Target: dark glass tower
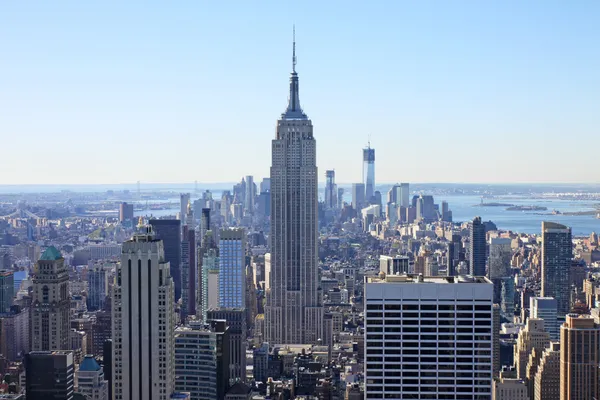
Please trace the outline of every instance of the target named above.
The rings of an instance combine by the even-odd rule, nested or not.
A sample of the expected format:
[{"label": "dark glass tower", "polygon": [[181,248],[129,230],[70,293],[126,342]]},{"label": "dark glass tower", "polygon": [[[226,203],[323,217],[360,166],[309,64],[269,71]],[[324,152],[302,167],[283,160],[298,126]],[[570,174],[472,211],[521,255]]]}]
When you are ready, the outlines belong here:
[{"label": "dark glass tower", "polygon": [[470,245],[469,260],[470,274],[474,276],[485,276],[486,268],[486,239],[485,226],[483,225],[480,217],[475,217],[472,222],[470,229]]},{"label": "dark glass tower", "polygon": [[181,271],[181,220],[160,219],[158,220],[150,220],[149,222],[152,227],[155,234],[155,239],[163,241],[165,262],[170,262],[170,273],[174,282],[175,292],[175,303],[181,298],[181,288],[182,284]]},{"label": "dark glass tower", "polygon": [[557,315],[564,316],[570,312],[570,270],[572,255],[572,240],[571,229],[563,225],[557,223],[544,221],[542,224],[542,276],[541,297],[554,297],[557,302]]}]

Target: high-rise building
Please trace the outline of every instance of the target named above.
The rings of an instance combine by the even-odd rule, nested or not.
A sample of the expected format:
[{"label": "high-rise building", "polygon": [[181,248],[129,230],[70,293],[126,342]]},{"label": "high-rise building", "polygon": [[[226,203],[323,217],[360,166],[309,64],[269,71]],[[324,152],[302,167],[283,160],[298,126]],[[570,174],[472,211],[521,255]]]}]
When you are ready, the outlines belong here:
[{"label": "high-rise building", "polygon": [[296,62],[294,41],[293,69],[290,80],[290,93],[288,107],[277,124],[276,138],[272,142],[271,195],[271,258],[270,289],[266,294],[265,321],[266,340],[272,343],[317,343],[321,336],[323,319],[322,296],[319,289],[318,250],[318,173],[316,163],[316,143],[313,133],[312,123],[300,107],[298,75],[295,69]]},{"label": "high-rise building", "polygon": [[180,313],[181,315],[181,320],[184,321],[187,316],[196,314],[196,272],[197,268],[196,261],[196,255],[197,251],[196,246],[196,240],[195,231],[186,224],[183,228],[183,236],[181,244],[181,260],[182,282],[182,301]]},{"label": "high-rise building", "polygon": [[254,210],[256,193],[256,186],[253,179],[253,176],[246,176],[246,189],[244,205],[245,205],[245,213],[250,215],[254,214]]},{"label": "high-rise building", "polygon": [[600,398],[599,373],[600,326],[589,316],[573,314],[568,314],[564,323],[561,327],[560,352],[560,400],[587,400]]},{"label": "high-rise building", "polygon": [[572,256],[572,246],[571,229],[563,225],[557,223],[544,221],[542,224],[542,251],[541,262],[542,266],[541,293],[541,297],[552,297],[556,299],[557,303],[557,313],[561,318],[570,312],[570,271]]},{"label": "high-rise building", "polygon": [[12,271],[4,270],[0,272],[0,313],[4,313],[9,312],[12,305],[15,291],[14,284],[14,272]]},{"label": "high-rise building", "polygon": [[95,311],[103,309],[105,300],[108,292],[108,275],[105,268],[105,265],[101,263],[96,263],[88,269],[88,295],[86,300],[88,311]]},{"label": "high-rise building", "polygon": [[540,354],[550,345],[550,338],[549,334],[544,328],[544,321],[540,319],[529,318],[524,328],[519,333],[514,350],[514,357],[517,373],[517,378],[525,380],[526,378],[526,368],[529,360],[529,356],[534,348]]},{"label": "high-rise building", "polygon": [[485,226],[483,225],[480,217],[475,217],[470,226],[469,260],[470,274],[476,276],[484,276],[486,271],[486,239]]},{"label": "high-rise building", "polygon": [[189,392],[192,400],[206,400],[223,399],[226,391],[229,386],[229,331],[225,321],[211,321],[207,324],[196,321],[190,321],[189,326],[178,327],[175,331],[175,388],[181,392]]},{"label": "high-rise building", "polygon": [[207,313],[207,320],[224,320],[228,326],[229,336],[229,361],[228,363],[230,383],[241,382],[245,382],[246,378],[246,340],[247,336],[246,311],[242,309],[232,309],[218,308],[220,309],[210,310]]},{"label": "high-rise building", "polygon": [[220,230],[219,251],[219,307],[224,308],[233,308],[246,309],[245,262],[245,230],[238,228]]},{"label": "high-rise building", "polygon": [[24,355],[30,351],[30,338],[29,309],[25,309],[21,310],[18,306],[13,306],[11,312],[7,313],[0,313],[0,354],[9,361],[15,362],[21,361]]},{"label": "high-rise building", "polygon": [[365,195],[365,187],[363,183],[353,183],[352,186],[352,207],[358,211],[362,209],[366,204]]},{"label": "high-rise building", "polygon": [[180,196],[180,208],[179,219],[181,223],[180,224],[181,227],[187,224],[186,220],[187,214],[188,206],[190,202],[190,193],[181,193]]},{"label": "high-rise building", "polygon": [[108,393],[108,382],[104,377],[104,372],[102,367],[98,364],[93,355],[86,355],[81,363],[77,372],[78,392],[86,396],[90,400],[109,400]]},{"label": "high-rise building", "polygon": [[380,278],[369,278],[365,284],[365,394],[367,399],[422,399],[463,398],[468,394],[470,398],[490,399],[492,394],[493,355],[492,330],[498,328],[493,326],[493,285],[484,277],[443,277],[397,276],[380,274]]},{"label": "high-rise building", "polygon": [[69,351],[35,351],[28,353],[25,357],[26,383],[26,390],[27,400],[47,400],[51,399],[72,400],[74,388],[74,371],[73,354]]},{"label": "high-rise building", "polygon": [[70,348],[69,338],[70,334],[70,305],[71,299],[69,293],[69,273],[61,254],[55,247],[50,246],[43,253],[37,264],[33,278],[33,293],[31,314],[32,346],[32,351],[43,351],[66,350]]},{"label": "high-rise building", "polygon": [[128,221],[132,221],[134,217],[134,208],[133,204],[129,204],[125,202],[124,202],[120,204],[119,209],[119,221],[122,223]]},{"label": "high-rise building", "polygon": [[173,331],[175,327],[174,300],[174,284],[170,274],[169,264],[166,259],[162,240],[157,239],[149,226],[144,233],[134,235],[132,239],[123,243],[121,261],[117,269],[115,283],[113,290],[113,343],[114,349],[113,372],[113,393],[115,400],[126,400],[147,399],[166,400],[170,398],[174,388],[174,352]]},{"label": "high-rise building", "polygon": [[163,244],[165,261],[170,264],[170,274],[175,286],[175,302],[179,301],[181,294],[181,221],[177,220],[161,219],[155,219],[148,222],[150,224],[157,240],[162,240]]},{"label": "high-rise building", "polygon": [[400,183],[400,187],[397,202],[399,202],[400,206],[407,208],[410,206],[410,196],[409,183]]},{"label": "high-rise building", "polygon": [[543,319],[545,330],[550,334],[550,340],[555,341],[560,340],[560,325],[557,318],[557,303],[555,299],[547,297],[530,297],[530,318],[536,318]]},{"label": "high-rise building", "polygon": [[506,277],[511,275],[510,266],[512,255],[512,249],[511,247],[512,239],[508,238],[490,238],[489,259],[489,268],[488,275],[490,279]]},{"label": "high-rise building", "polygon": [[555,400],[560,399],[560,342],[551,342],[550,348],[545,349],[541,357],[535,378],[534,387],[534,396],[532,400]]},{"label": "high-rise building", "polygon": [[211,228],[211,212],[210,208],[202,208],[201,212],[200,229],[200,239],[203,244],[204,242],[204,238],[206,234]]},{"label": "high-rise building", "polygon": [[[522,380],[518,379],[501,377],[493,381],[493,389],[492,400],[531,400],[528,395],[526,383]],[[484,397],[488,399],[490,397]]]},{"label": "high-rise building", "polygon": [[373,197],[375,190],[375,149],[371,148],[369,143],[367,147],[363,149],[363,182],[365,190],[365,198],[367,202],[371,202],[371,198]]},{"label": "high-rise building", "polygon": [[207,310],[218,308],[219,304],[219,289],[220,285],[219,280],[219,260],[218,249],[214,248],[210,248],[202,251],[202,281],[200,294],[201,304],[202,321],[207,322]]},{"label": "high-rise building", "polygon": [[335,183],[335,170],[327,170],[326,173],[325,199],[325,206],[330,209],[333,209],[337,208],[337,186]]}]

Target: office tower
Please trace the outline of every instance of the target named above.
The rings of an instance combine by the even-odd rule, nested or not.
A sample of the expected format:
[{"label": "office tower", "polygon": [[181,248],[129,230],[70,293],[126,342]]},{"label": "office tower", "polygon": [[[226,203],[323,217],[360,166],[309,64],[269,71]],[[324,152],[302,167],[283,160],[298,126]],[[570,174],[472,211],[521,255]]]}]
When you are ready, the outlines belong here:
[{"label": "office tower", "polygon": [[563,225],[551,222],[544,221],[542,224],[542,254],[541,258],[542,268],[541,297],[554,297],[557,302],[557,312],[558,316],[563,316],[570,312],[570,299],[569,272],[571,264],[572,254],[572,246],[571,229]]},{"label": "office tower", "polygon": [[179,301],[181,294],[181,221],[177,220],[172,220],[162,219],[158,220],[150,220],[149,222],[155,235],[155,240],[162,240],[163,244],[165,261],[170,264],[170,274],[175,286],[175,302]]},{"label": "office tower", "polygon": [[103,367],[105,374],[105,378],[108,382],[108,396],[109,400],[113,400],[113,352],[112,339],[108,339],[103,342]]},{"label": "office tower", "polygon": [[180,196],[180,208],[179,219],[181,223],[180,224],[181,227],[187,224],[186,220],[187,214],[188,206],[190,202],[190,194],[188,193],[181,193]]},{"label": "office tower", "polygon": [[537,372],[535,377],[534,390],[534,397],[529,400],[555,400],[560,399],[560,342],[551,342],[550,348],[545,349],[541,357]]},{"label": "office tower", "polygon": [[54,247],[50,245],[44,252],[38,262],[33,279],[33,290],[31,315],[32,341],[32,351],[38,351],[69,350],[70,315],[69,274],[61,253]]},{"label": "office tower", "polygon": [[13,303],[14,294],[15,290],[14,285],[14,272],[5,270],[0,272],[0,313],[5,313],[10,312],[11,307]]},{"label": "office tower", "polygon": [[493,357],[493,370],[494,376],[498,376],[501,369],[500,350],[500,328],[501,330],[500,308],[498,304],[493,304],[493,329],[492,333]]},{"label": "office tower", "polygon": [[410,203],[410,198],[409,183],[400,183],[400,187],[397,202],[399,202],[400,206],[408,208],[411,204]]},{"label": "office tower", "polygon": [[368,278],[365,284],[365,398],[423,399],[462,398],[463,394],[477,393],[479,399],[491,398],[493,364],[492,330],[497,328],[493,326],[493,288],[491,282],[484,277],[443,277],[438,278],[382,275],[378,278]]},{"label": "office tower", "polygon": [[335,183],[335,170],[327,170],[326,173],[325,199],[325,204],[327,208],[332,209],[337,208],[337,186]]},{"label": "office tower", "polygon": [[264,177],[260,184],[260,193],[270,191],[271,183],[270,178],[268,178]]},{"label": "office tower", "polygon": [[230,383],[241,382],[245,382],[246,378],[246,341],[247,335],[246,314],[245,310],[239,309],[227,309],[221,308],[207,311],[207,320],[224,320],[228,326],[229,336],[229,359],[228,363]]},{"label": "office tower", "polygon": [[256,195],[256,186],[253,179],[253,176],[246,176],[246,194],[244,203],[245,207],[245,213],[250,214],[250,215],[254,214],[255,199]]},{"label": "office tower", "polygon": [[365,198],[366,202],[371,202],[371,198],[373,197],[375,189],[375,149],[371,148],[369,143],[367,147],[363,149],[363,181],[365,192]]},{"label": "office tower", "polygon": [[181,312],[181,321],[185,321],[186,316],[196,314],[196,271],[197,267],[196,262],[196,240],[195,231],[186,225],[183,228],[183,237],[181,245],[182,297]]},{"label": "office tower", "polygon": [[106,296],[108,292],[108,275],[103,264],[98,263],[90,267],[88,271],[88,295],[86,300],[88,311],[95,311],[103,309]]},{"label": "office tower", "polygon": [[[527,387],[524,381],[519,379],[509,378],[502,376],[493,381],[492,400],[531,400],[528,396]],[[481,397],[484,398],[489,399],[489,397]]]},{"label": "office tower", "polygon": [[529,355],[528,360],[526,367],[526,378],[525,382],[527,387],[527,391],[529,398],[533,398],[534,394],[535,374],[536,376],[537,372],[542,353],[542,351],[539,351],[534,348]]},{"label": "office tower", "polygon": [[337,191],[337,207],[338,209],[342,209],[344,204],[344,198],[343,200],[344,192],[344,188],[338,188]]},{"label": "office tower", "polygon": [[169,264],[166,259],[162,240],[156,239],[150,227],[146,227],[146,232],[134,235],[133,238],[123,243],[121,261],[117,268],[115,284],[113,291],[113,341],[114,349],[113,372],[113,393],[115,400],[127,400],[144,399],[167,400],[173,392],[174,372],[174,346],[172,333],[175,326],[174,301],[174,283],[170,275]]},{"label": "office tower", "polygon": [[238,228],[221,230],[219,244],[219,307],[224,308],[234,308],[245,309],[246,305],[245,264],[245,230]]},{"label": "office tower", "polygon": [[29,313],[29,309],[26,308],[22,310],[17,306],[13,306],[9,313],[0,313],[0,354],[9,361],[15,362],[21,361],[23,356],[30,351],[30,336]]},{"label": "office tower", "polygon": [[589,316],[573,314],[567,314],[565,322],[561,327],[560,352],[560,400],[587,400],[600,398],[599,373],[600,326]]},{"label": "office tower", "polygon": [[470,274],[476,276],[484,276],[486,271],[486,238],[485,227],[482,223],[480,217],[475,217],[470,226],[470,232],[469,255],[470,259],[469,260]]},{"label": "office tower", "polygon": [[69,351],[33,351],[25,356],[26,384],[26,392],[27,400],[47,400],[52,399],[69,400],[73,400],[74,380],[74,373],[73,354]]},{"label": "office tower", "polygon": [[512,239],[508,238],[490,238],[489,259],[489,268],[488,275],[490,279],[501,278],[506,277],[511,275],[511,266],[510,266],[512,255],[512,249],[511,247]]},{"label": "office tower", "polygon": [[560,329],[557,317],[557,303],[555,299],[546,297],[530,297],[530,317],[533,318],[543,319],[545,330],[549,333],[551,341],[558,341],[560,338]]},{"label": "office tower", "polygon": [[352,207],[358,211],[362,209],[366,204],[365,195],[365,188],[364,184],[360,183],[353,183],[352,186]]},{"label": "office tower", "polygon": [[204,242],[204,238],[206,234],[211,228],[211,221],[210,208],[202,208],[201,212],[200,229],[200,239],[203,244]]},{"label": "office tower", "polygon": [[295,68],[295,40],[294,42],[293,70],[291,74],[289,104],[278,123],[276,137],[272,142],[271,193],[271,276],[270,291],[266,293],[265,322],[266,340],[272,343],[291,343],[316,344],[321,336],[323,315],[321,293],[319,289],[318,250],[318,173],[316,163],[316,142],[313,135],[312,123],[300,107],[298,77]]},{"label": "office tower", "polygon": [[500,295],[501,301],[500,305],[501,307],[502,316],[510,322],[512,322],[514,318],[515,302],[514,303],[515,293],[515,282],[513,276],[508,276],[510,277],[501,278],[501,291]]},{"label": "office tower", "polygon": [[207,322],[207,310],[218,308],[219,304],[219,290],[220,286],[219,279],[219,260],[218,249],[210,248],[202,251],[202,270],[201,301],[202,321]]},{"label": "office tower", "polygon": [[132,221],[134,218],[134,208],[133,204],[129,204],[125,202],[124,202],[120,204],[119,209],[119,221],[122,223],[128,221]]},{"label": "office tower", "polygon": [[78,392],[86,396],[88,400],[109,400],[108,393],[108,382],[104,377],[104,372],[102,367],[98,364],[93,355],[86,355],[81,363],[77,372],[78,382]]},{"label": "office tower", "polygon": [[549,334],[544,328],[544,321],[540,319],[529,318],[526,323],[525,327],[519,333],[514,350],[514,357],[517,373],[517,377],[520,379],[526,379],[526,369],[528,361],[528,358],[534,348],[540,355],[542,351],[549,346],[550,340]]},{"label": "office tower", "polygon": [[206,324],[191,320],[189,326],[178,327],[175,331],[175,388],[181,392],[190,392],[192,400],[208,400],[223,399],[226,391],[229,386],[229,331],[225,321],[210,321]]},{"label": "office tower", "polygon": [[437,220],[437,216],[436,213],[434,200],[433,196],[429,195],[421,195],[422,203],[422,217],[425,221],[429,222]]},{"label": "office tower", "polygon": [[271,203],[270,196],[270,192],[266,191],[267,192],[262,192],[259,194],[257,208],[257,212],[259,216],[263,218],[267,218],[270,217],[270,201]]},{"label": "office tower", "polygon": [[399,185],[394,185],[388,190],[387,197],[387,204],[394,203],[398,203],[398,193],[400,188]]}]

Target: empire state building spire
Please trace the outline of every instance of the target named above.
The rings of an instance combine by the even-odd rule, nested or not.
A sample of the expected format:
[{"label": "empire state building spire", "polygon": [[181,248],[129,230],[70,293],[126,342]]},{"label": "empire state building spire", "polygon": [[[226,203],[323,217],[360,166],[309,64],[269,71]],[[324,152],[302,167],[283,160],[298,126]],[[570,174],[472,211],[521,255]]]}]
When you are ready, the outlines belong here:
[{"label": "empire state building spire", "polygon": [[296,54],[295,28],[294,26],[293,35],[293,58],[292,56],[293,66],[292,71],[290,79],[290,92],[288,102],[288,106],[286,110],[282,115],[282,119],[288,120],[289,119],[301,119],[305,120],[308,119],[307,115],[303,112],[300,105],[299,96],[299,90],[298,75],[296,71],[296,65],[297,61]]}]

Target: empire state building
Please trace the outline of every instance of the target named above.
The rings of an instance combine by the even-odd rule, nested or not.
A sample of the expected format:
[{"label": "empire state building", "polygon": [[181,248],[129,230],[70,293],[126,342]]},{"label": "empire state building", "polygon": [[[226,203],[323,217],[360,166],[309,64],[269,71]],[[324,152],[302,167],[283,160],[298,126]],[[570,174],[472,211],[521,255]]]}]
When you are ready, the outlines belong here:
[{"label": "empire state building", "polygon": [[316,142],[313,135],[313,125],[301,108],[299,100],[299,82],[296,70],[295,43],[294,39],[293,52],[293,68],[290,79],[289,105],[277,123],[276,137],[272,142],[272,165],[270,170],[271,186],[271,227],[270,244],[271,248],[269,281],[266,295],[265,318],[265,339],[271,344],[317,344],[322,337],[323,327],[323,309],[319,284],[318,261],[318,177],[316,162]]}]

